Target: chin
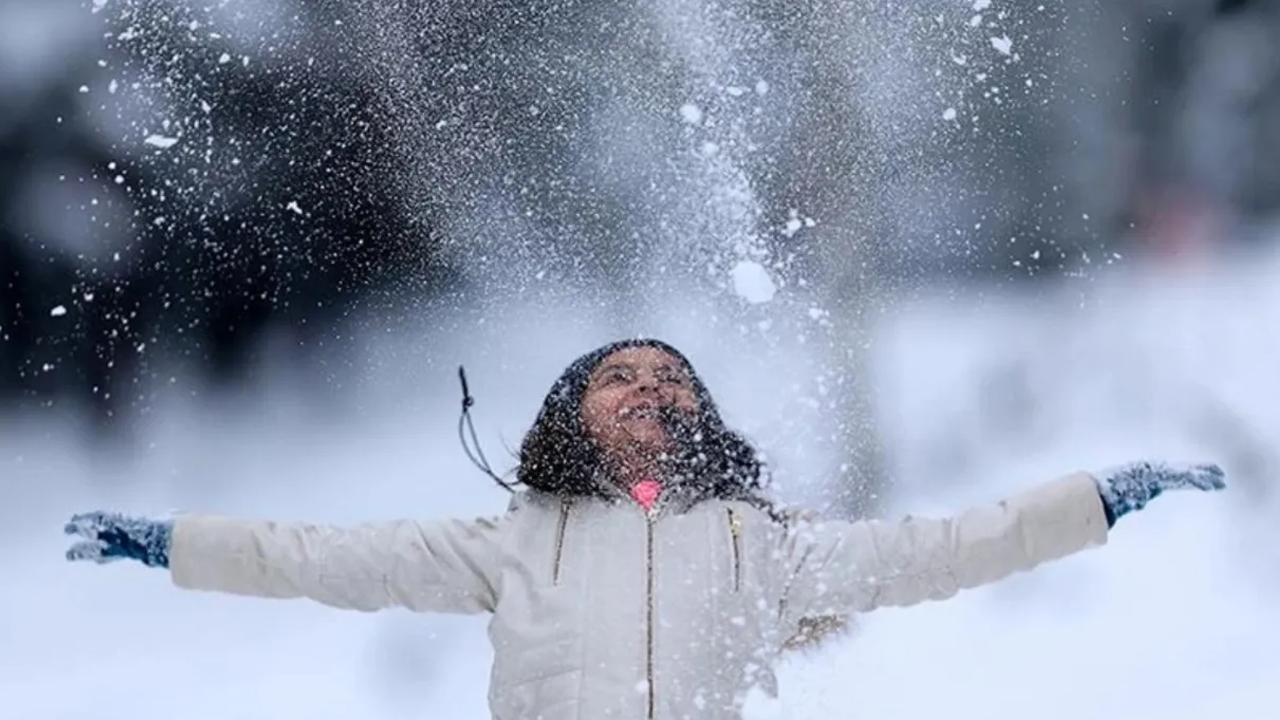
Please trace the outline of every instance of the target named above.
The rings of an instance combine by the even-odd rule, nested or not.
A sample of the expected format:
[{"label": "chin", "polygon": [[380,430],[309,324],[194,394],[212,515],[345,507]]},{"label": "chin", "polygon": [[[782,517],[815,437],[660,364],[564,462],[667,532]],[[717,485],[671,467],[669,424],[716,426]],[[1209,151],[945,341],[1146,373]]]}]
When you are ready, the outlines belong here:
[{"label": "chin", "polygon": [[644,434],[637,433],[630,437],[630,443],[632,447],[646,455],[654,455],[663,454],[669,451],[672,444],[669,437],[663,432],[659,431],[651,435],[646,433]]},{"label": "chin", "polygon": [[663,453],[670,449],[671,445],[670,440],[664,435],[652,437],[642,437],[636,438],[636,445],[646,451],[652,453]]}]

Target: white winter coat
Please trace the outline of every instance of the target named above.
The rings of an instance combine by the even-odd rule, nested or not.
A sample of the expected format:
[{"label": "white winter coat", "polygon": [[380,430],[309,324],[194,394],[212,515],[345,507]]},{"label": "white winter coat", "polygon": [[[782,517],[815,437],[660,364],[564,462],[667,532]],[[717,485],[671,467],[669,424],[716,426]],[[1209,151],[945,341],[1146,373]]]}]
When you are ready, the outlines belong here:
[{"label": "white winter coat", "polygon": [[495,720],[735,720],[747,689],[754,686],[776,693],[772,664],[804,618],[857,613],[939,599],[1106,541],[1107,524],[1094,480],[1082,473],[1050,483],[998,504],[975,508],[950,519],[885,522],[802,521],[783,527],[746,502],[713,500],[682,504],[676,494],[647,513],[630,500],[565,499],[536,492],[518,494],[507,514],[498,519],[383,522],[348,528],[187,515],[176,521],[170,562],[173,580],[180,587],[276,598],[306,597],[336,607],[371,611],[395,606],[423,612],[492,613],[489,633],[494,650],[489,703]]}]

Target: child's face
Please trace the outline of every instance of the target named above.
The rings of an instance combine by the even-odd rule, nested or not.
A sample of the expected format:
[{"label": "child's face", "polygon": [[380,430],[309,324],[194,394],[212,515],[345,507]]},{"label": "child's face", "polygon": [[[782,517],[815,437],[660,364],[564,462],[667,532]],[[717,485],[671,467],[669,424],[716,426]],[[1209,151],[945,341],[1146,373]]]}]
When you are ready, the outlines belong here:
[{"label": "child's face", "polygon": [[582,402],[581,413],[585,430],[601,450],[615,461],[625,462],[656,457],[669,449],[672,440],[659,411],[672,409],[693,415],[698,412],[698,402],[692,382],[680,361],[659,348],[641,346],[618,350],[605,358],[592,372]]}]

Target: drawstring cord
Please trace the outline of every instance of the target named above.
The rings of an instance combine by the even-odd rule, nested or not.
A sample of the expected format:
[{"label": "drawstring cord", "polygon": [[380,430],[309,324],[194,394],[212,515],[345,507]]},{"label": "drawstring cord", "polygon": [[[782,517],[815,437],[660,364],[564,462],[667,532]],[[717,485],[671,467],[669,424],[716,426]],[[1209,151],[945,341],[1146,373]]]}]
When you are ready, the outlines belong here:
[{"label": "drawstring cord", "polygon": [[459,439],[468,458],[475,466],[491,478],[501,487],[511,493],[516,491],[514,485],[504,480],[494,472],[483,452],[471,418],[470,409],[474,404],[474,397],[470,394],[464,368],[460,364],[458,372],[463,396],[461,412],[458,427]]}]

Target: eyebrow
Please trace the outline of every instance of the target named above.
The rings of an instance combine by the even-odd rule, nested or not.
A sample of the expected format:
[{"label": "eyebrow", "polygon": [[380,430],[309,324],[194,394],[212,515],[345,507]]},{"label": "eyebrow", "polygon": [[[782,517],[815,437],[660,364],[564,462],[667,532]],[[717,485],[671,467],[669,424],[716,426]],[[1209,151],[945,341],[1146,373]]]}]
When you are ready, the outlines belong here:
[{"label": "eyebrow", "polygon": [[634,370],[635,368],[634,364],[618,361],[613,361],[603,364],[592,372],[592,376],[602,374],[608,371],[616,369],[621,369]]},{"label": "eyebrow", "polygon": [[[596,368],[591,374],[593,377],[615,369],[624,369],[634,371],[636,368],[636,364],[622,361],[611,361]],[[682,376],[688,377],[688,372],[687,374],[681,366],[666,363],[655,368],[655,373],[673,372]]]}]

